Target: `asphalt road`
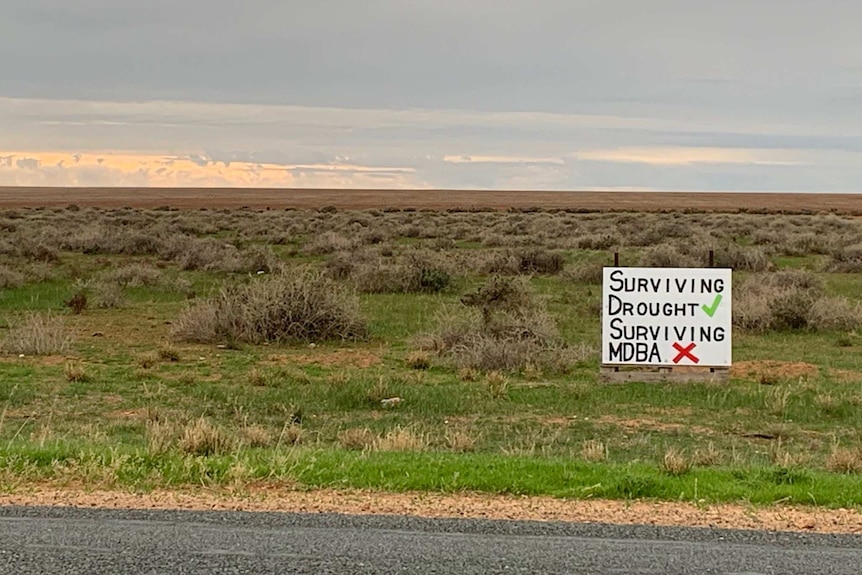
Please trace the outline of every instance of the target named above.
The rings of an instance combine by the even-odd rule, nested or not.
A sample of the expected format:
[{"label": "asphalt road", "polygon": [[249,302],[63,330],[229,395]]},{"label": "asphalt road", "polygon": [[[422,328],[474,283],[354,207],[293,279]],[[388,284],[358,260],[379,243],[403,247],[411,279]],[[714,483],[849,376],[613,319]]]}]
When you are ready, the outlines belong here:
[{"label": "asphalt road", "polygon": [[161,511],[122,511],[0,507],[0,573],[21,575],[51,573],[118,573],[122,574],[191,573],[209,574],[246,573],[372,574],[417,573],[452,574],[492,573],[689,574],[862,574],[862,537],[705,529],[644,527],[477,520],[437,520],[401,517],[372,517],[262,513]]}]

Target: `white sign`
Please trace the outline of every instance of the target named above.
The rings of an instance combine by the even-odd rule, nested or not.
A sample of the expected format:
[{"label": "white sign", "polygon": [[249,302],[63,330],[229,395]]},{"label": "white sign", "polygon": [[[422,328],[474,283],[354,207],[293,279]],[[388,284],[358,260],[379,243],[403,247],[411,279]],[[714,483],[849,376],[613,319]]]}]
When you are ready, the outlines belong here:
[{"label": "white sign", "polygon": [[602,363],[612,365],[696,366],[721,367],[730,366],[732,353],[731,336],[731,270],[710,268],[632,268],[606,267],[603,274]]}]

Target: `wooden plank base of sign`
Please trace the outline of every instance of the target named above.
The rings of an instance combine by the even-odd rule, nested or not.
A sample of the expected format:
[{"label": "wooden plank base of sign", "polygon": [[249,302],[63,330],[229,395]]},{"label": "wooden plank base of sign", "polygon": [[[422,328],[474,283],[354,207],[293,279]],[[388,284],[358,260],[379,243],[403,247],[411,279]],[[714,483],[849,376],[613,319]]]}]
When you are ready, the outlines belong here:
[{"label": "wooden plank base of sign", "polygon": [[729,380],[729,368],[724,367],[704,368],[693,368],[687,366],[683,368],[663,367],[649,370],[641,369],[631,369],[625,370],[621,366],[603,365],[600,368],[600,380],[607,383],[615,383],[638,382],[648,383],[677,382],[681,383],[692,382],[724,382]]}]

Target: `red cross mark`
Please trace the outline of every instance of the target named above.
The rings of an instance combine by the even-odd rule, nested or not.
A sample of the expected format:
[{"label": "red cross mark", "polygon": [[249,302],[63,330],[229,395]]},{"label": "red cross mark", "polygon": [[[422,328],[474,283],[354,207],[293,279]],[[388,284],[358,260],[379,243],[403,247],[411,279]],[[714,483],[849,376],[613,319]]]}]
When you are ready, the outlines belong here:
[{"label": "red cross mark", "polygon": [[684,347],[679,343],[674,343],[672,347],[679,352],[677,356],[673,359],[673,363],[678,363],[685,358],[687,358],[696,364],[699,363],[699,358],[695,356],[690,352],[696,347],[696,343],[690,343],[688,346]]}]

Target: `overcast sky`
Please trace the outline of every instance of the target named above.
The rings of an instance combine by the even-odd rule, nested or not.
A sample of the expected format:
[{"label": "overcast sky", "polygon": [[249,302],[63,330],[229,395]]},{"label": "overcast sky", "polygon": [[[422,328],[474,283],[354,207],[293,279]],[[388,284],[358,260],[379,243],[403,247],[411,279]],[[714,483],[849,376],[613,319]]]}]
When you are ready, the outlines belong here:
[{"label": "overcast sky", "polygon": [[4,54],[0,96],[0,185],[196,185],[793,191],[862,191],[862,3],[857,0],[433,0],[145,0],[19,0],[4,8],[0,26],[0,54]]}]

